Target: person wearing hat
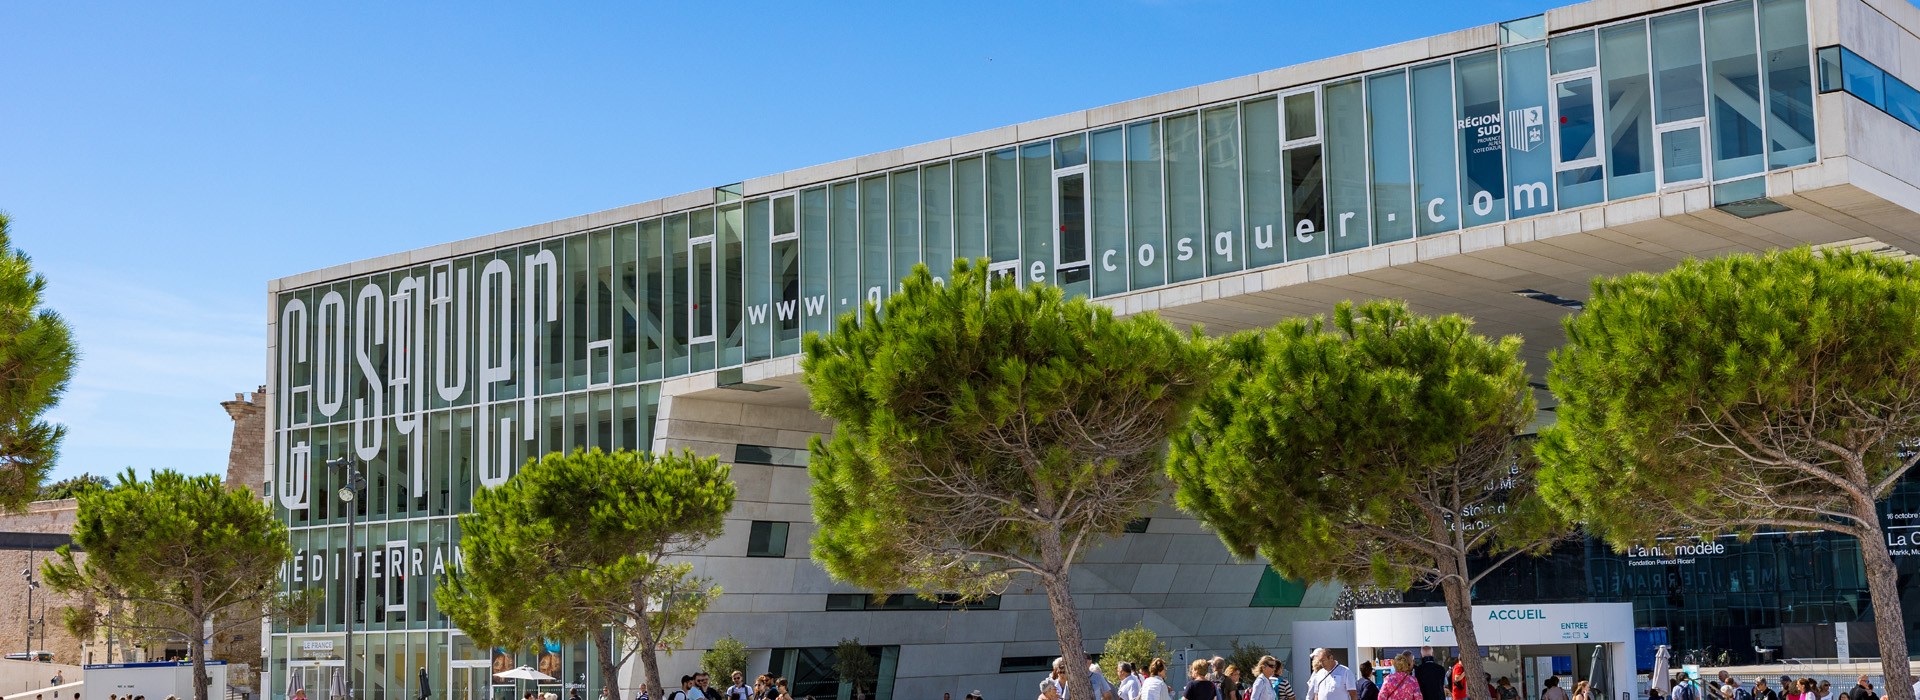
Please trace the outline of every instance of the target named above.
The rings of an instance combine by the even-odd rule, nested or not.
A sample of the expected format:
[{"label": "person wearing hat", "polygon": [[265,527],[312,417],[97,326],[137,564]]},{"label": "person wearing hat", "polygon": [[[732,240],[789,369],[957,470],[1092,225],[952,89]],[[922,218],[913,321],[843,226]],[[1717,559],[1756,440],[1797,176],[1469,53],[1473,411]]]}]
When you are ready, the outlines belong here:
[{"label": "person wearing hat", "polygon": [[980,691],[976,689],[972,691],[965,696],[964,700],[983,700],[983,698]]}]

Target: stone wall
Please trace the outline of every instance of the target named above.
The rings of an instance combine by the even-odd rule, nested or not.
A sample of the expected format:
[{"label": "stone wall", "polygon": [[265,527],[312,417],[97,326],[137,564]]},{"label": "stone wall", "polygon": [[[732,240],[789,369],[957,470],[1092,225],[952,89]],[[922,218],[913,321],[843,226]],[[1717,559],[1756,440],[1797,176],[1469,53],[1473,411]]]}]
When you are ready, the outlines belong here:
[{"label": "stone wall", "polygon": [[[41,564],[56,555],[51,551],[0,550],[0,652],[13,653],[27,651],[28,589],[22,570],[30,568],[35,581],[41,580]],[[45,619],[44,630],[34,631],[33,649],[53,652],[55,661],[65,664],[89,663],[87,652],[92,651],[98,661],[104,661],[104,645],[95,650],[69,634],[61,623],[60,608],[76,604],[76,599],[52,593],[43,583],[32,594],[31,619]],[[67,534],[72,532],[77,502],[72,499],[32,502],[24,511],[16,513],[0,513],[0,531],[51,534]]]}]

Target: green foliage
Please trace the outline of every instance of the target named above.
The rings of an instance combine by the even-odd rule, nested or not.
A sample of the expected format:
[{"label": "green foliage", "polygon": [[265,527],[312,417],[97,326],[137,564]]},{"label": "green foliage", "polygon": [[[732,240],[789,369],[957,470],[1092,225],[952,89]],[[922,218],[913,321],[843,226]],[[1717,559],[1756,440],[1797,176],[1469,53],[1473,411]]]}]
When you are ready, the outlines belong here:
[{"label": "green foliage", "polygon": [[105,478],[88,474],[83,474],[78,476],[67,478],[41,487],[35,500],[56,500],[76,498],[80,492],[84,490],[105,488],[110,486],[111,482]]},{"label": "green foliage", "polygon": [[878,673],[878,665],[870,650],[859,642],[858,638],[840,640],[835,649],[833,655],[833,666],[840,681],[850,684],[854,695],[858,696],[873,689]]},{"label": "green foliage", "polygon": [[[167,470],[152,472],[150,480],[140,481],[130,469],[111,488],[79,490],[73,541],[87,555],[81,560],[69,546],[60,548],[57,558],[44,563],[42,573],[51,590],[79,596],[89,604],[61,611],[69,630],[79,635],[106,623],[135,637],[185,639],[195,665],[195,678],[205,678],[203,628],[211,620],[213,635],[244,626],[258,626],[260,618],[287,606],[278,594],[278,573],[291,555],[286,529],[257,495],[247,488],[228,489],[216,475],[186,476]],[[207,700],[204,687],[196,688],[195,700]]]},{"label": "green foliage", "polygon": [[1250,679],[1258,673],[1258,661],[1269,654],[1267,649],[1255,643],[1242,644],[1238,638],[1230,640],[1230,651],[1224,657],[1229,665],[1241,670],[1243,679]]},{"label": "green foliage", "polygon": [[69,327],[58,314],[40,306],[47,281],[33,270],[28,255],[11,245],[8,217],[0,213],[0,509],[16,509],[35,498],[44,479],[54,464],[65,428],[38,419],[58,402],[72,375],[78,357]]},{"label": "green foliage", "polygon": [[645,668],[651,695],[661,698],[654,649],[676,646],[721,590],[707,579],[691,576],[691,564],[667,562],[665,558],[691,552],[719,534],[736,493],[728,465],[687,452],[656,456],[647,452],[619,451],[609,453],[594,449],[533,459],[505,484],[479,492],[472,513],[460,516],[465,570],[449,574],[435,591],[436,599],[452,621],[482,646],[515,646],[543,639],[592,639],[596,645],[607,645],[605,625],[621,626],[622,650],[600,648],[602,663],[616,666],[637,651]]},{"label": "green foliage", "polygon": [[1039,540],[1055,529],[1065,541],[1115,534],[1154,503],[1160,486],[1156,467],[1167,438],[1203,388],[1212,364],[1204,345],[1148,313],[1116,320],[1110,310],[1049,286],[997,287],[989,293],[986,266],[957,262],[948,285],[937,285],[923,267],[905,280],[904,289],[887,300],[884,315],[869,307],[862,318],[843,317],[831,335],[808,337],[804,375],[815,409],[837,421],[832,438],[814,440],[810,470],[817,529],[813,554],[832,575],[871,590],[917,589],[982,594],[1001,582],[995,573],[1018,567],[1003,557],[1040,558]]},{"label": "green foliage", "polygon": [[1555,521],[1533,494],[1528,464],[1516,461],[1515,436],[1530,422],[1534,410],[1517,336],[1494,341],[1473,333],[1470,320],[1457,316],[1424,317],[1411,313],[1402,302],[1341,303],[1330,325],[1322,317],[1290,320],[1268,330],[1236,334],[1221,348],[1232,367],[1194,411],[1186,432],[1174,439],[1167,470],[1178,485],[1176,503],[1208,524],[1237,556],[1263,555],[1282,574],[1295,579],[1390,586],[1434,585],[1463,566],[1468,554],[1496,554],[1540,547],[1558,534]]},{"label": "green foliage", "polygon": [[730,674],[737,671],[744,673],[749,661],[747,649],[741,641],[729,634],[715,641],[710,649],[703,653],[700,667],[719,683],[724,684],[730,683]]},{"label": "green foliage", "polygon": [[1880,527],[1870,505],[1884,497],[1913,464],[1914,455],[1902,456],[1901,443],[1920,433],[1920,274],[1912,264],[1869,254],[1799,249],[1685,262],[1669,272],[1596,280],[1585,312],[1566,321],[1568,343],[1554,354],[1549,383],[1561,401],[1558,424],[1544,431],[1537,450],[1543,464],[1542,487],[1552,500],[1618,546],[1648,543],[1661,536],[1751,532],[1768,527],[1831,529],[1877,541]]},{"label": "green foliage", "polygon": [[808,337],[803,368],[814,409],[837,421],[831,438],[813,440],[809,470],[814,515],[820,526],[812,539],[813,556],[833,577],[876,591],[909,589],[981,596],[1001,590],[1014,573],[1030,574],[1047,590],[1057,633],[1067,657],[1085,664],[1077,616],[1067,584],[1071,563],[1086,549],[1149,509],[1163,490],[1157,467],[1168,435],[1177,427],[1211,375],[1213,360],[1198,335],[1185,336],[1149,313],[1117,320],[1110,309],[1045,285],[990,284],[985,262],[960,260],[943,286],[921,265],[886,302],[884,313],[869,304],[860,316],[843,315],[830,335]]},{"label": "green foliage", "polygon": [[1160,640],[1155,632],[1145,627],[1143,623],[1137,623],[1132,627],[1121,630],[1108,637],[1099,658],[1103,669],[1110,677],[1114,677],[1115,670],[1120,662],[1128,662],[1144,673],[1149,662],[1156,657],[1172,663],[1172,653],[1168,645]]}]

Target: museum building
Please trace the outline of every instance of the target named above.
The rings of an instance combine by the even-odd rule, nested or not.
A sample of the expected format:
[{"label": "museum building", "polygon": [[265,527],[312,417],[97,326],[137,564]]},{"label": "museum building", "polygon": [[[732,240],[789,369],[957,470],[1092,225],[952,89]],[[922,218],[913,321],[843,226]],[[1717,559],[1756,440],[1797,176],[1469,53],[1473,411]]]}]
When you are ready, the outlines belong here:
[{"label": "museum building", "polygon": [[[505,482],[527,458],[578,448],[691,449],[732,462],[740,493],[723,535],[691,560],[726,591],[665,666],[666,678],[690,671],[713,640],[732,635],[751,649],[752,668],[792,678],[795,696],[847,697],[828,664],[832,645],[856,636],[879,661],[878,700],[981,691],[995,699],[1029,692],[1057,648],[1043,593],[1020,585],[967,608],[835,583],[808,558],[807,440],[831,427],[808,407],[797,356],[805,333],[827,331],[862,303],[883,300],[916,263],[947,272],[956,258],[988,258],[995,273],[1220,333],[1328,311],[1341,299],[1402,298],[1422,313],[1468,313],[1487,334],[1521,334],[1536,377],[1595,276],[1667,268],[1686,258],[1812,244],[1907,254],[1920,242],[1920,9],[1902,0],[1598,0],[1524,18],[283,278],[268,285],[267,496],[289,527],[296,556],[283,577],[289,591],[314,591],[310,616],[272,624],[265,639],[273,700],[296,686],[323,700],[343,670],[370,700],[417,698],[422,675],[436,692],[458,700],[517,697],[534,686],[492,684],[495,665],[531,665],[560,679],[538,690],[595,696],[601,684],[585,640],[556,640],[528,649],[481,649],[449,623],[430,596],[435,581],[462,563],[458,521],[480,488]],[[1777,535],[1691,557],[1615,554],[1591,543],[1564,549],[1483,586],[1479,599],[1632,602],[1637,627],[1665,627],[1683,649],[1791,633],[1789,627],[1870,620],[1853,544],[1821,535]],[[1292,622],[1327,619],[1340,590],[1284,580],[1258,562],[1240,562],[1168,500],[1076,567],[1074,584],[1091,652],[1112,632],[1142,621],[1184,655],[1224,651],[1232,640],[1288,650]],[[345,473],[324,465],[345,456],[362,464],[368,488],[349,505],[336,498]],[[1919,503],[1908,493],[1888,507],[1892,519]],[[1551,419],[1552,397],[1538,390],[1543,422]]]}]

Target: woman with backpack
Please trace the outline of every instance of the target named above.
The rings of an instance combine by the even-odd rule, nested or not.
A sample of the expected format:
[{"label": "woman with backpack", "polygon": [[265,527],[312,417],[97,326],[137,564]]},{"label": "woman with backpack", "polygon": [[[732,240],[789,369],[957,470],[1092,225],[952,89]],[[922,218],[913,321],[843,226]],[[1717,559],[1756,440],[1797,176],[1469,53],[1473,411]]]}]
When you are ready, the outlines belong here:
[{"label": "woman with backpack", "polygon": [[1411,652],[1403,652],[1392,659],[1393,671],[1382,683],[1379,692],[1378,700],[1423,700],[1418,682],[1414,676],[1414,661]]}]

